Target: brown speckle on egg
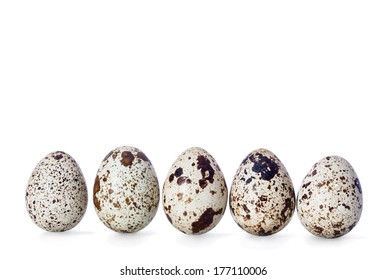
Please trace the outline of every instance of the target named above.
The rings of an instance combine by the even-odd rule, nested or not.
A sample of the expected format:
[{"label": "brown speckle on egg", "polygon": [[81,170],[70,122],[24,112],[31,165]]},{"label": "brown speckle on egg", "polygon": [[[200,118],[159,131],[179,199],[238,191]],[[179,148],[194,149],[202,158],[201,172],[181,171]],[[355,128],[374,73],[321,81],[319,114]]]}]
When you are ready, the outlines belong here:
[{"label": "brown speckle on egg", "polygon": [[192,232],[194,233],[198,233],[203,230],[204,230],[208,227],[213,223],[213,219],[215,215],[220,215],[223,213],[223,209],[219,209],[218,211],[215,211],[211,208],[209,208],[205,210],[199,218],[200,219],[192,223]]},{"label": "brown speckle on egg", "polygon": [[200,187],[204,189],[207,185],[208,183],[213,183],[214,179],[213,178],[215,172],[211,165],[211,164],[210,160],[203,155],[199,155],[197,158],[197,168],[198,170],[199,168],[202,175],[202,179],[199,180],[199,183]]},{"label": "brown speckle on egg", "polygon": [[149,161],[149,160],[146,155],[142,152],[138,152],[137,155],[138,158],[145,161]]},{"label": "brown speckle on egg", "polygon": [[97,209],[98,210],[100,211],[101,209],[100,202],[96,195],[100,190],[100,181],[98,176],[96,176],[96,177],[93,190],[93,198],[94,204]]},{"label": "brown speckle on egg", "polygon": [[175,171],[174,175],[178,178],[179,177],[183,174],[183,169],[181,168],[177,168]]},{"label": "brown speckle on egg", "polygon": [[63,158],[63,152],[56,152],[54,156],[53,154],[54,159],[59,160]]},{"label": "brown speckle on egg", "polygon": [[134,159],[134,155],[129,151],[123,151],[121,154],[122,159],[121,160],[122,165],[126,167],[131,167],[132,164]]}]

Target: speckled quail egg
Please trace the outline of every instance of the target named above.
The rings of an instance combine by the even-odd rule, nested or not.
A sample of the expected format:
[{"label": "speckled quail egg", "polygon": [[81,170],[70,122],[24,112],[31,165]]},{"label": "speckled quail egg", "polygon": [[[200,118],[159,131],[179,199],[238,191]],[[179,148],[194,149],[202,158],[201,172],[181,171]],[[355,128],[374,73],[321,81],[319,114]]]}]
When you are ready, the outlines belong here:
[{"label": "speckled quail egg", "polygon": [[285,167],[279,159],[271,152],[265,149],[259,149],[250,153],[242,162],[234,177],[230,192],[230,207],[232,216],[236,223],[244,230],[249,233],[262,236],[274,234],[283,229],[290,221],[295,209],[295,195],[293,185],[290,177]]},{"label": "speckled quail egg", "polygon": [[155,216],[158,207],[159,199],[159,187],[157,177],[154,168],[150,161],[144,153],[136,148],[128,146],[122,146],[115,149],[108,154],[102,162],[97,173],[94,186],[93,198],[95,209],[99,218],[106,226],[114,231],[121,232],[135,232],[140,230],[147,226]]},{"label": "speckled quail egg", "polygon": [[49,154],[40,161],[35,168],[28,182],[25,199],[27,210],[34,223],[44,230],[55,232],[68,230],[73,228],[80,222],[83,217],[87,207],[87,189],[84,177],[76,161],[69,155],[61,151],[57,151]]},{"label": "speckled quail egg", "polygon": [[223,174],[215,160],[207,151],[201,148],[195,147],[186,150],[177,158],[170,169],[166,180],[163,187],[163,203],[165,214],[172,225],[177,229],[186,234],[202,234],[208,232],[218,224],[222,217],[226,208],[228,191],[226,185]]},{"label": "speckled quail egg", "polygon": [[363,205],[362,190],[359,180],[353,168],[348,161],[341,157],[337,156],[329,156],[322,159],[314,165],[304,179],[298,193],[297,200],[297,207],[298,215],[302,224],[308,231],[317,236],[328,238],[335,238],[344,235],[353,229],[360,219]]}]

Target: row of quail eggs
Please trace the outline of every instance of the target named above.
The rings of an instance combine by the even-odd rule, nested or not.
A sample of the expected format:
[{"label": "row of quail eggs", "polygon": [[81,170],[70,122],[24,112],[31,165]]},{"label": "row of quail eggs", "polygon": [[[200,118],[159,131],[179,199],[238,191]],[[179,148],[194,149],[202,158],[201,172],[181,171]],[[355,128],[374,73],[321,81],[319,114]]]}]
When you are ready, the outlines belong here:
[{"label": "row of quail eggs", "polygon": [[[265,149],[259,149],[252,152],[243,159],[234,177],[229,194],[223,174],[215,159],[204,149],[195,147],[186,150],[178,156],[169,170],[161,195],[162,205],[167,218],[176,229],[187,234],[203,234],[214,228],[220,221],[227,207],[228,196],[232,216],[237,225],[250,234],[262,236],[274,234],[282,230],[290,221],[296,209],[301,223],[308,231],[317,236],[328,238],[340,237],[351,231],[359,221],[363,206],[362,191],[358,177],[349,162],[338,156],[328,156],[315,163],[304,179],[296,198],[292,181],[284,165],[275,154]],[[158,180],[152,164],[146,155],[139,149],[128,146],[121,146],[108,153],[98,169],[94,183],[93,200],[96,213],[105,226],[116,232],[136,232],[147,226],[155,216],[159,204],[160,196]],[[34,223],[43,229],[49,231],[66,231],[76,226],[81,220],[87,208],[87,188],[83,174],[75,160],[68,154],[59,151],[48,154],[37,164],[28,182],[25,199],[27,210]]]}]

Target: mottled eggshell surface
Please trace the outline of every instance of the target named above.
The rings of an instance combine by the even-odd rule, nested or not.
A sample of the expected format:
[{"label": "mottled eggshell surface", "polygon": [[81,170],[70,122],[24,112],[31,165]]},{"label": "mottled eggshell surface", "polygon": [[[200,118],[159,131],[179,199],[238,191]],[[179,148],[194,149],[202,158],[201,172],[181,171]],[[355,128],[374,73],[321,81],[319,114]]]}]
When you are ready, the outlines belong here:
[{"label": "mottled eggshell surface", "polygon": [[102,162],[96,176],[94,187],[94,204],[97,214],[102,222],[109,228],[118,232],[135,232],[140,230],[147,226],[152,220],[156,213],[159,201],[159,187],[157,177],[154,168],[150,161],[143,152],[136,148],[128,146],[122,146],[110,152]]},{"label": "mottled eggshell surface", "polygon": [[76,161],[69,155],[63,152],[58,151],[49,154],[40,161],[35,168],[28,182],[25,200],[28,213],[35,224],[45,230],[55,232],[68,230],[76,226],[81,220],[87,208],[87,190],[85,181],[82,173]]},{"label": "mottled eggshell surface", "polygon": [[271,235],[283,229],[290,221],[295,209],[295,195],[293,185],[290,177],[286,169],[280,160],[270,151],[263,149],[259,149],[251,153],[244,159],[235,175],[230,192],[230,205],[232,216],[237,224],[244,230],[255,235]]},{"label": "mottled eggshell surface", "polygon": [[321,237],[332,238],[339,237],[351,231],[359,221],[361,215],[363,203],[361,186],[358,178],[352,166],[344,159],[338,156],[328,156],[315,164],[307,175],[303,181],[297,197],[297,209],[300,220],[304,227],[313,234]]},{"label": "mottled eggshell surface", "polygon": [[184,233],[191,234],[200,234],[208,232],[216,226],[222,218],[227,202],[227,189],[223,174],[215,160],[208,152],[201,148],[194,147],[183,152],[176,160],[170,169],[163,188],[163,206],[168,219],[174,227]]}]

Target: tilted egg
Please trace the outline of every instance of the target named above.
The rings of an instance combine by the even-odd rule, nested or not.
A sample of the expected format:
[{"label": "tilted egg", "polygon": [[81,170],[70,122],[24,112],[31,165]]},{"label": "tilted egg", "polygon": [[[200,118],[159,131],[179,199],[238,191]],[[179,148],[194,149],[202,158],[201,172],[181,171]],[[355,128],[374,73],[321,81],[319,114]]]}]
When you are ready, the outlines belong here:
[{"label": "tilted egg", "polygon": [[93,199],[96,212],[101,221],[109,228],[118,232],[135,232],[140,230],[147,226],[155,216],[159,201],[159,187],[157,177],[154,168],[150,161],[143,152],[136,148],[128,146],[123,146],[115,149],[108,154],[102,162],[97,173],[94,186]]},{"label": "tilted egg", "polygon": [[186,150],[177,158],[170,169],[166,180],[163,187],[163,204],[165,213],[168,219],[174,227],[184,233],[191,234],[200,234],[208,232],[218,224],[224,213],[227,202],[227,189],[223,174],[215,160],[208,152],[201,148],[194,147]]},{"label": "tilted egg", "polygon": [[293,185],[290,177],[285,167],[279,159],[271,152],[265,149],[260,149],[252,152],[244,159],[234,177],[230,192],[230,205],[232,216],[235,221],[241,228],[249,233],[256,235],[271,235],[283,229],[290,221],[295,209],[295,195]]},{"label": "tilted egg", "polygon": [[332,238],[339,237],[351,231],[359,221],[363,207],[362,190],[359,180],[353,168],[348,161],[338,156],[329,156],[322,159],[315,164],[304,179],[298,193],[297,200],[297,209],[300,220],[304,227],[313,234],[321,237]]},{"label": "tilted egg", "polygon": [[56,232],[69,230],[77,225],[83,217],[87,207],[87,190],[85,180],[81,171],[75,160],[69,155],[63,152],[58,151],[49,154],[40,161],[35,168],[28,182],[25,199],[27,210],[33,222],[44,230]]}]

